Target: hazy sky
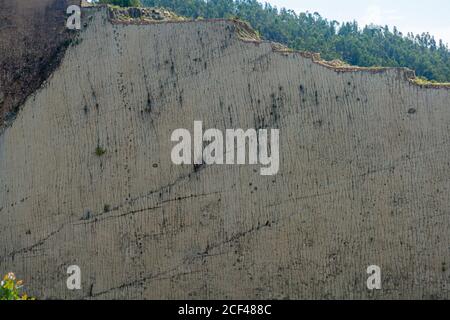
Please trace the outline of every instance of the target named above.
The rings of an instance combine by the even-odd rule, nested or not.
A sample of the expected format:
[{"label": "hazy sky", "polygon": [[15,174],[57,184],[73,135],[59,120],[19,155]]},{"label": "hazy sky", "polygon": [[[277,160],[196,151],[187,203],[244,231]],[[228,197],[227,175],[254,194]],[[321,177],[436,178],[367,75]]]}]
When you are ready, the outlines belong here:
[{"label": "hazy sky", "polygon": [[267,2],[279,8],[284,7],[299,12],[309,11],[310,12],[319,12],[323,17],[341,22],[355,20],[364,25],[372,23],[379,25],[397,26],[399,30],[405,34],[408,32],[418,33],[429,32],[437,39],[441,39],[450,44],[450,0],[344,0],[260,0],[260,2]]}]

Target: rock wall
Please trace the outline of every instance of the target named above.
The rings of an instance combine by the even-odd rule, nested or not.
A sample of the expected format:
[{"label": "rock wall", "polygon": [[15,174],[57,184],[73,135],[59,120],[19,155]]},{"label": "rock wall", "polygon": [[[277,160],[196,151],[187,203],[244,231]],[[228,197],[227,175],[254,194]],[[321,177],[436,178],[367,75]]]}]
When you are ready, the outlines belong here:
[{"label": "rock wall", "polygon": [[[93,299],[119,298],[136,299],[262,298],[286,299],[309,298],[379,299],[414,298],[449,298],[450,192],[450,89],[422,88],[406,80],[408,72],[401,69],[336,71],[298,53],[277,52],[271,43],[242,41],[236,32],[238,25],[232,21],[204,21],[132,25],[110,23],[103,7],[81,32],[79,44],[68,49],[61,64],[44,85],[27,99],[15,122],[0,135],[0,272],[15,271],[38,298]],[[279,128],[281,166],[278,176],[259,176],[259,166],[174,166],[171,161],[171,133],[178,128],[192,129],[194,120],[202,120],[205,128]],[[66,289],[67,267],[74,264],[82,269],[82,290],[70,291]],[[366,268],[374,264],[382,268],[382,291],[368,291]]]}]

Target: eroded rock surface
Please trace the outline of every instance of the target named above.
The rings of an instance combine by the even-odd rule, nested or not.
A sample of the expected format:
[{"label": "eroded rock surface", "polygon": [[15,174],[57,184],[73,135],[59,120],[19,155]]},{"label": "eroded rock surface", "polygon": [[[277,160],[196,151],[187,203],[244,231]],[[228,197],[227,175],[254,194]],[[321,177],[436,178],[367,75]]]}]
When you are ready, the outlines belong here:
[{"label": "eroded rock surface", "polygon": [[[239,26],[233,21],[203,21],[139,25],[111,24],[105,8],[99,10],[80,36],[80,43],[68,49],[62,62],[43,87],[26,102],[14,123],[0,137],[0,271],[13,270],[25,280],[32,294],[43,298],[177,298],[181,299],[204,298],[449,298],[450,189],[450,90],[423,88],[409,83],[407,70],[335,70],[298,53],[276,52],[271,43],[243,41],[237,31]],[[259,166],[174,166],[170,160],[172,131],[180,127],[192,130],[193,120],[202,120],[206,128],[280,128],[281,137],[281,167],[278,176],[260,177]],[[372,292],[366,289],[366,267],[375,264],[382,268],[383,290]],[[76,264],[82,269],[82,291],[71,291],[66,288],[66,267]]]}]

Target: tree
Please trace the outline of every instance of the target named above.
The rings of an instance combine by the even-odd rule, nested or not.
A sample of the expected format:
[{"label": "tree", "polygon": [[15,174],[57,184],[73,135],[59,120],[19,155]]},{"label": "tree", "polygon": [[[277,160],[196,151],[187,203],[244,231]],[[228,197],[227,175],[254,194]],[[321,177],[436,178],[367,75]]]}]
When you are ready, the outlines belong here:
[{"label": "tree", "polygon": [[141,0],[143,5],[151,7],[164,7],[182,16],[194,18],[224,18],[237,17],[250,23],[265,39],[282,43],[294,49],[306,51],[320,52],[323,58],[328,60],[339,59],[351,64],[366,67],[375,66],[398,67],[406,67],[416,70],[417,75],[441,82],[450,82],[450,52],[448,46],[442,41],[437,41],[428,33],[417,35],[408,32],[405,37],[396,27],[391,31],[389,27],[372,25],[361,28],[355,21],[340,23],[325,19],[318,13],[303,12],[298,14],[291,10],[275,8],[268,3],[264,4],[257,0]]}]

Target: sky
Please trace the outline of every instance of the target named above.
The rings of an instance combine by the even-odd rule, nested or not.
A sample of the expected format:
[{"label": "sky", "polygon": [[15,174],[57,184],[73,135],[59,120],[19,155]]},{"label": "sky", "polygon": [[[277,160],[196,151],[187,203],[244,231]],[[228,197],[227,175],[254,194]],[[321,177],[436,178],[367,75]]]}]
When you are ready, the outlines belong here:
[{"label": "sky", "polygon": [[280,8],[284,7],[299,12],[303,12],[308,11],[312,13],[317,12],[322,16],[330,20],[335,20],[339,22],[345,22],[355,20],[362,25],[370,24],[395,26],[406,35],[409,32],[417,33],[428,32],[435,36],[436,40],[441,39],[450,45],[450,0],[338,0],[258,0],[261,2],[267,2],[274,6]]}]

